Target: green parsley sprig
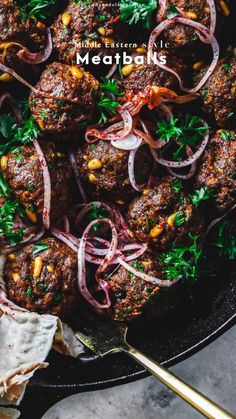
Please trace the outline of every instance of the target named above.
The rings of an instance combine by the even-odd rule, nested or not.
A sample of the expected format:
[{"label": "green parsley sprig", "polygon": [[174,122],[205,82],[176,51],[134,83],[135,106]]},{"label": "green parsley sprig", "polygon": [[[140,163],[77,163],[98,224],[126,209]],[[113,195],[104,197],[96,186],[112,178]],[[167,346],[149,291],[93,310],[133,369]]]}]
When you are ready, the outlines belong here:
[{"label": "green parsley sprig", "polygon": [[204,137],[205,133],[208,129],[203,123],[203,120],[199,117],[187,114],[184,119],[176,118],[172,117],[169,121],[164,120],[157,121],[157,128],[156,132],[159,138],[167,143],[171,140],[175,140],[178,144],[177,149],[173,153],[173,160],[181,160],[185,152],[186,146],[189,145],[193,149],[197,146],[199,141]]},{"label": "green parsley sprig", "polygon": [[209,190],[209,188],[205,186],[203,187],[195,190],[193,194],[189,194],[189,198],[190,198],[193,204],[193,205],[197,207],[201,202],[206,201],[213,197],[214,193],[214,191]]},{"label": "green parsley sprig", "polygon": [[226,258],[230,260],[235,260],[236,258],[236,227],[228,220],[224,220],[219,224],[217,232],[217,238],[215,242],[214,241],[214,246],[218,249],[219,253],[219,255]]},{"label": "green parsley sprig", "polygon": [[[86,220],[89,222],[100,219],[105,218],[108,216],[108,212],[105,208],[101,207],[100,208],[97,204],[93,203],[91,208],[89,212],[86,215]],[[101,224],[99,222],[92,227],[91,232],[95,234],[99,232]]]},{"label": "green parsley sprig", "polygon": [[23,237],[25,232],[24,228],[17,229],[16,231],[13,230],[14,226],[14,220],[16,215],[19,215],[20,217],[24,217],[24,210],[20,204],[17,200],[6,199],[0,210],[0,233],[4,234],[10,245],[12,245],[21,241]]},{"label": "green parsley sprig", "polygon": [[120,105],[116,98],[123,96],[124,92],[120,91],[117,82],[114,78],[110,79],[103,78],[101,84],[100,82],[99,88],[96,94],[97,97],[96,102],[100,115],[100,120],[99,118],[98,124],[103,124],[107,122],[112,115],[113,117],[116,113],[116,108]]},{"label": "green parsley sprig", "polygon": [[175,244],[169,252],[164,253],[160,256],[160,260],[163,265],[163,269],[166,276],[168,280],[174,280],[181,277],[182,278],[189,281],[195,281],[198,276],[198,264],[200,259],[202,255],[202,251],[198,245],[198,237],[193,235],[189,234],[189,237],[191,241],[191,245],[187,246],[180,244]]},{"label": "green parsley sprig", "polygon": [[57,0],[18,0],[15,2],[19,5],[21,14],[22,20],[25,21],[29,18],[35,18],[39,20],[45,21],[51,17],[55,14],[55,8],[57,4]]},{"label": "green parsley sprig", "polygon": [[151,25],[151,20],[153,12],[157,9],[158,5],[157,0],[120,0],[119,5],[121,15],[121,19],[131,25],[141,23],[145,29],[150,29]]}]

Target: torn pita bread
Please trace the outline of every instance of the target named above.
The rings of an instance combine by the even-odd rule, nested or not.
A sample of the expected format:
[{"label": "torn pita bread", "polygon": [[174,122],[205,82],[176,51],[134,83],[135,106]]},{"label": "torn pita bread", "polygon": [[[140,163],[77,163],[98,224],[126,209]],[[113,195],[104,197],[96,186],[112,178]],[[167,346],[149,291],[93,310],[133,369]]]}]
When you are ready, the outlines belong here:
[{"label": "torn pita bread", "polygon": [[3,270],[4,260],[1,256],[0,285],[0,405],[19,405],[23,397],[26,386],[36,370],[49,366],[45,361],[52,347],[65,355],[76,357],[84,352],[82,344],[76,338],[71,328],[61,322],[59,318],[48,314],[42,315],[22,309],[7,299],[4,281],[1,272]]}]

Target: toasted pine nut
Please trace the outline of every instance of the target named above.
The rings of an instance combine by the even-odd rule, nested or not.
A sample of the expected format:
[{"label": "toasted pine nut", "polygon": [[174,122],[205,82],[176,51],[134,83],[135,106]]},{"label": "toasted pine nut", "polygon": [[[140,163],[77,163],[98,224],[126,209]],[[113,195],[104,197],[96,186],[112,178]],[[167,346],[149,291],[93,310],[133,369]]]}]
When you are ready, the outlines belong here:
[{"label": "toasted pine nut", "polygon": [[8,259],[11,260],[15,260],[16,257],[14,253],[10,253],[9,255],[8,253]]},{"label": "toasted pine nut", "polygon": [[33,212],[27,208],[26,211],[25,210],[27,216],[30,220],[31,221],[34,223],[37,223],[37,214]]},{"label": "toasted pine nut", "polygon": [[132,72],[134,68],[134,65],[132,64],[127,64],[129,65],[125,65],[122,69],[121,72],[123,76],[129,76]]},{"label": "toasted pine nut", "polygon": [[100,27],[99,26],[98,31],[102,36],[105,36],[106,32],[106,31],[104,27]]},{"label": "toasted pine nut", "polygon": [[150,231],[150,235],[153,239],[154,238],[158,237],[163,231],[164,229],[162,226],[157,225]]},{"label": "toasted pine nut", "polygon": [[104,44],[108,44],[109,45],[114,44],[115,41],[111,38],[107,37],[102,37],[102,41]]},{"label": "toasted pine nut", "polygon": [[96,170],[101,169],[103,165],[101,160],[97,159],[93,159],[89,161],[88,164],[88,168],[91,170]]},{"label": "toasted pine nut", "polygon": [[34,269],[33,273],[35,277],[39,277],[40,276],[43,264],[43,261],[41,257],[39,256],[35,258],[34,265]]},{"label": "toasted pine nut", "polygon": [[0,82],[9,82],[13,80],[13,76],[7,73],[2,73],[4,74],[0,75]]},{"label": "toasted pine nut", "polygon": [[19,273],[12,273],[12,278],[14,282],[17,282],[20,278],[20,277]]},{"label": "toasted pine nut", "polygon": [[139,47],[135,50],[139,53],[141,53],[145,54],[146,53],[146,49],[142,47]]},{"label": "toasted pine nut", "polygon": [[49,265],[48,264],[47,269],[49,273],[52,273],[56,270],[55,269],[53,265]]},{"label": "toasted pine nut", "polygon": [[89,174],[88,179],[89,177],[89,182],[92,183],[97,179],[95,175],[93,174]]},{"label": "toasted pine nut", "polygon": [[0,164],[1,162],[1,167],[2,171],[5,171],[7,169],[8,163],[8,159],[7,157],[3,155],[1,158]]},{"label": "toasted pine nut", "polygon": [[70,69],[72,75],[78,79],[82,79],[84,75],[84,72],[79,69],[78,67],[74,66],[73,65]]},{"label": "toasted pine nut", "polygon": [[124,205],[125,201],[121,200],[116,200],[116,203],[119,205]]},{"label": "toasted pine nut", "polygon": [[167,224],[171,227],[174,227],[175,223],[175,219],[176,215],[174,212],[173,214],[169,216],[167,220]]},{"label": "toasted pine nut", "polygon": [[185,17],[192,20],[197,20],[198,16],[195,12],[191,11],[187,11],[186,13],[185,11]]},{"label": "toasted pine nut", "polygon": [[194,70],[198,70],[202,68],[204,66],[205,62],[203,61],[199,61],[193,64],[193,68]]},{"label": "toasted pine nut", "polygon": [[144,196],[147,196],[151,190],[152,189],[144,189],[142,193]]},{"label": "toasted pine nut", "polygon": [[230,10],[228,6],[225,1],[221,0],[220,3],[221,8],[223,12],[224,16],[226,16],[226,17],[230,15]]},{"label": "toasted pine nut", "polygon": [[71,19],[71,15],[67,13],[63,13],[61,17],[61,18],[63,25],[67,27],[68,26],[69,26]]}]

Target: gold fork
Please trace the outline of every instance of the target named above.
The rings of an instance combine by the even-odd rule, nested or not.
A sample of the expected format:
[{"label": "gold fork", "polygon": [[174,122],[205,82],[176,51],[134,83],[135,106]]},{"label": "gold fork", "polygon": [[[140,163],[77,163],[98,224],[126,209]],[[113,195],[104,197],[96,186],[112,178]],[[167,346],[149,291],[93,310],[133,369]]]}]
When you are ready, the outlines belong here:
[{"label": "gold fork", "polygon": [[127,343],[126,339],[128,328],[126,324],[96,318],[91,320],[91,314],[89,320],[89,326],[82,327],[83,331],[77,331],[76,336],[84,345],[101,357],[104,357],[113,353],[124,352],[130,356],[164,384],[207,418],[218,419],[234,419],[236,418],[201,393],[183,381],[167,369],[162,366],[157,362],[151,359]]}]

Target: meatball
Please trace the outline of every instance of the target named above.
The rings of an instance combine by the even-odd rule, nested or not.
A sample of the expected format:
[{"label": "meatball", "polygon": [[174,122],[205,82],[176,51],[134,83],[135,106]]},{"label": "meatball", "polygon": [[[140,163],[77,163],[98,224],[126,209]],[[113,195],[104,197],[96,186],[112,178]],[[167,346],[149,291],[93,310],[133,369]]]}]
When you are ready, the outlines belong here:
[{"label": "meatball", "polygon": [[[207,0],[200,1],[198,0],[172,0],[171,5],[176,12],[182,17],[195,21],[209,28],[210,28],[211,17],[210,14],[210,9]],[[190,46],[197,40],[199,40],[199,38],[194,30],[190,27],[186,25],[177,23],[172,25],[164,32],[166,40],[168,41],[171,47],[183,47],[187,45]],[[221,16],[226,12],[221,9],[220,2],[217,4],[218,14],[217,24],[221,23]],[[167,14],[170,12],[167,10],[166,14],[161,16],[160,13],[157,17],[159,23],[167,18]],[[229,8],[227,5],[225,7]]]},{"label": "meatball", "polygon": [[[35,19],[29,19],[25,21],[22,20],[22,16],[19,8],[13,0],[2,0],[0,7],[0,56],[1,62],[13,69],[17,72],[24,75],[28,71],[30,67],[21,61],[17,56],[17,52],[21,49],[25,47],[36,51],[44,48],[46,35],[46,26]],[[4,76],[0,81],[10,81],[12,77],[8,76]]]},{"label": "meatball", "polygon": [[[92,196],[102,196],[108,199],[125,200],[135,192],[129,181],[128,166],[129,151],[122,150],[115,147],[108,141],[99,140],[91,145],[91,144],[86,143],[76,151],[76,159],[79,172],[81,176],[88,183]],[[135,177],[137,182],[141,184],[147,180],[152,168],[152,159],[147,147],[143,147],[136,153],[135,164]]]},{"label": "meatball", "polygon": [[132,201],[128,209],[127,220],[131,230],[138,241],[145,242],[149,242],[156,249],[166,251],[176,242],[187,242],[189,233],[198,234],[203,230],[203,221],[202,217],[196,208],[192,204],[190,200],[183,190],[182,182],[178,181],[176,188],[176,180],[170,176],[162,180],[157,181],[155,186],[151,189],[145,190],[143,194]]},{"label": "meatball", "polygon": [[70,64],[76,62],[76,53],[79,53],[82,57],[88,53],[103,56],[109,54],[113,54],[120,48],[116,48],[111,44],[120,43],[120,34],[124,32],[123,25],[119,18],[120,13],[118,7],[110,3],[104,4],[104,2],[98,1],[96,2],[87,2],[86,4],[82,2],[72,2],[62,15],[60,15],[52,26],[53,40],[54,49],[59,61]]},{"label": "meatball", "polygon": [[203,110],[209,118],[210,117],[219,127],[226,128],[236,128],[236,58],[234,57],[223,61],[218,64],[215,70],[206,83],[200,92],[203,102]]},{"label": "meatball", "polygon": [[77,260],[76,253],[63,243],[53,238],[48,238],[39,243],[27,245],[16,252],[8,255],[4,270],[4,278],[6,285],[9,299],[24,308],[41,313],[48,313],[62,317],[69,315],[78,297],[76,276],[77,278]]},{"label": "meatball", "polygon": [[[18,147],[6,155],[7,159],[7,166],[3,171],[3,176],[16,197],[28,211],[27,214],[35,221],[36,213],[42,215],[44,195],[44,186],[43,175],[37,152],[32,145]],[[51,217],[54,219],[66,212],[71,202],[71,186],[72,172],[68,161],[63,153],[57,152],[53,143],[49,142],[40,144],[47,162],[50,174],[52,190],[51,199]]]},{"label": "meatball", "polygon": [[199,168],[196,176],[195,185],[196,188],[207,187],[212,193],[214,199],[211,200],[219,212],[225,212],[233,206],[236,202],[236,132],[234,131],[220,130],[215,133],[208,144],[208,145],[199,164]]},{"label": "meatball", "polygon": [[33,115],[42,130],[56,134],[61,133],[68,133],[75,132],[85,126],[87,122],[92,121],[95,104],[92,90],[97,89],[99,84],[91,74],[76,67],[71,67],[60,63],[54,62],[48,66],[42,74],[40,79],[36,87],[42,94],[33,92],[30,96],[30,107]]},{"label": "meatball", "polygon": [[[174,294],[172,289],[168,289],[168,292],[162,291],[159,287],[137,277],[133,274],[129,272],[124,268],[121,265],[113,274],[108,276],[112,306],[109,312],[113,319],[119,321],[131,320],[142,315],[148,316],[149,312],[152,316],[161,316],[174,302]],[[150,253],[146,253],[145,255],[131,263],[131,265],[140,271],[157,278],[165,280],[161,265],[158,261],[157,257]]]},{"label": "meatball", "polygon": [[[122,83],[122,87],[126,92],[130,92],[136,94],[145,89],[147,85],[152,85],[164,87],[174,90],[179,90],[179,85],[177,80],[175,76],[167,71],[163,70],[155,63],[147,64],[147,61],[145,49],[141,48],[137,48],[136,52],[133,56],[133,68],[131,72],[126,77],[126,66],[123,67],[122,72],[124,76]],[[184,67],[183,63],[181,59],[175,57],[171,51],[166,50],[162,51],[162,50],[158,52],[157,57],[164,56],[166,57],[166,65],[168,66],[178,73],[182,78],[184,71]],[[140,64],[136,64],[134,60],[138,56],[144,56],[144,65]]]}]

